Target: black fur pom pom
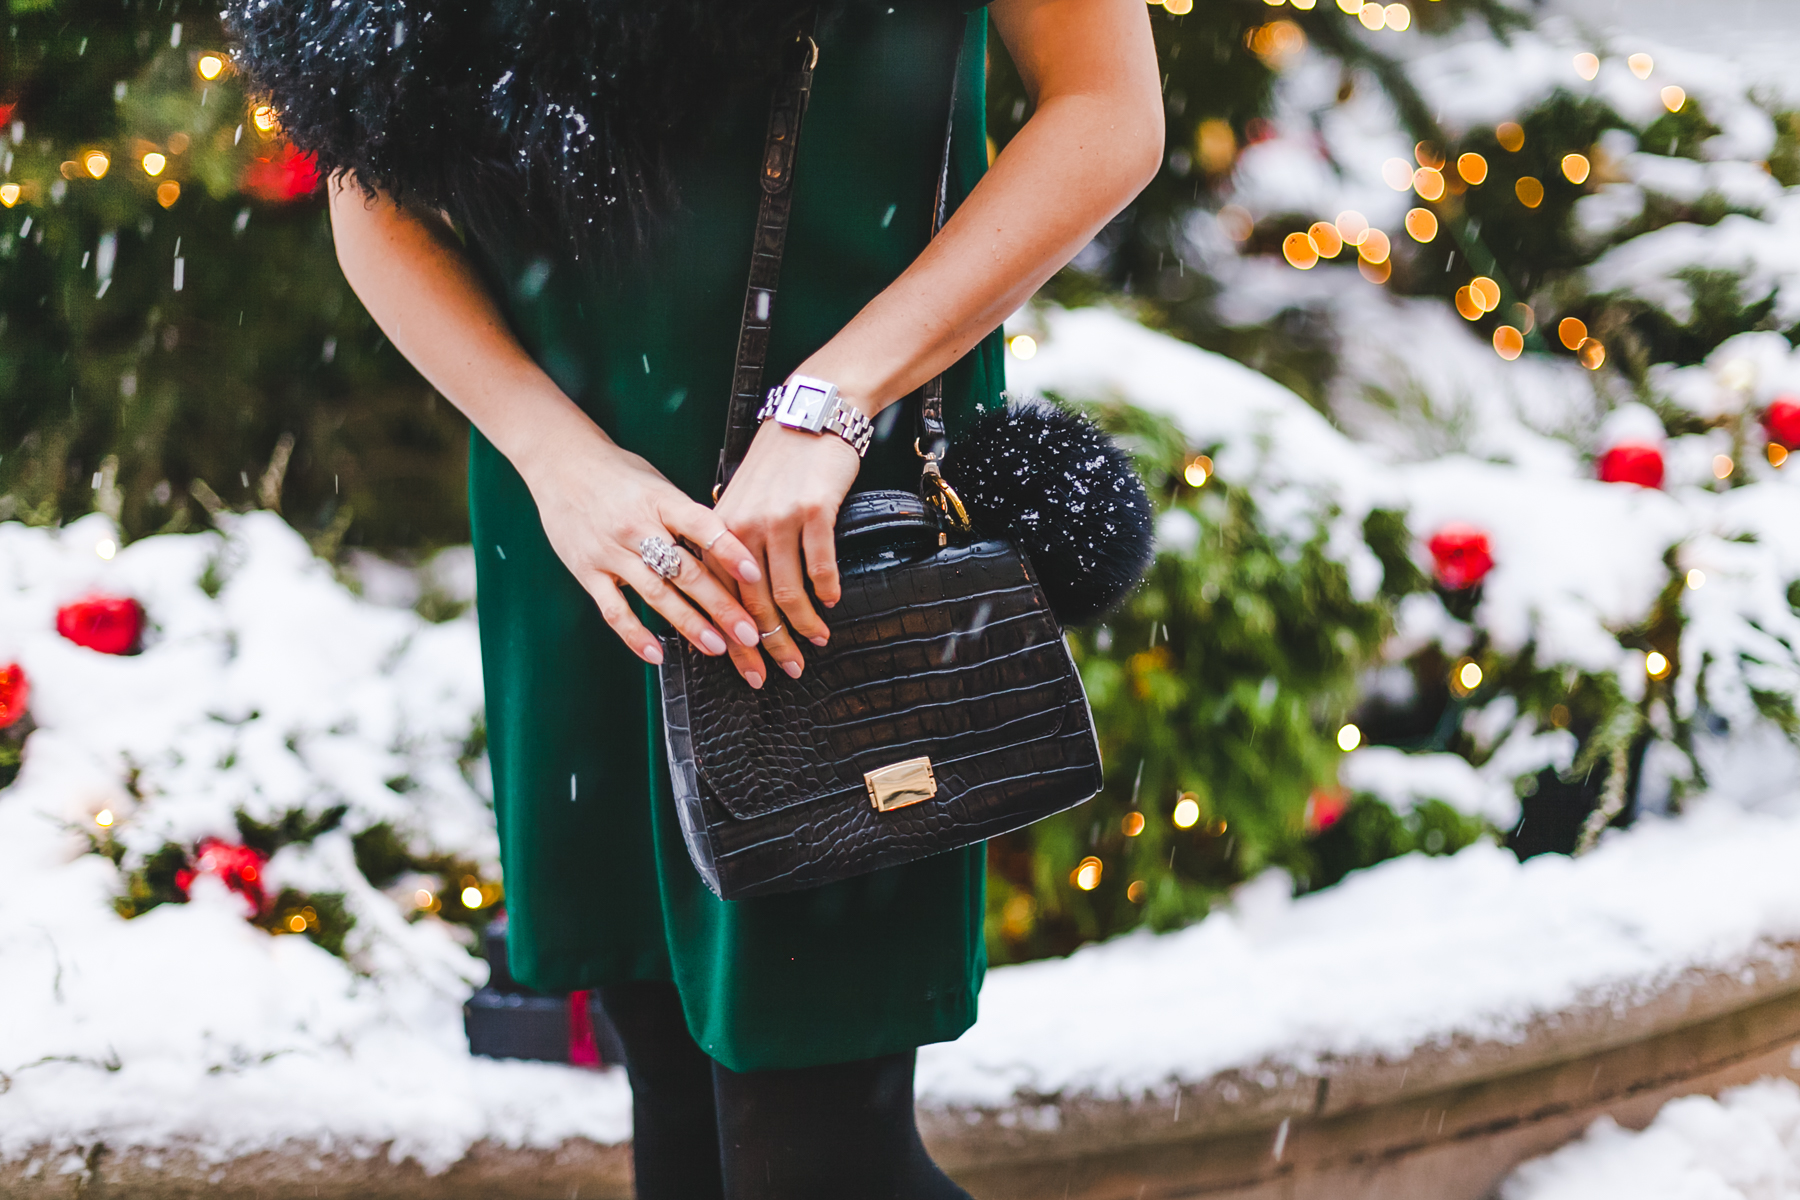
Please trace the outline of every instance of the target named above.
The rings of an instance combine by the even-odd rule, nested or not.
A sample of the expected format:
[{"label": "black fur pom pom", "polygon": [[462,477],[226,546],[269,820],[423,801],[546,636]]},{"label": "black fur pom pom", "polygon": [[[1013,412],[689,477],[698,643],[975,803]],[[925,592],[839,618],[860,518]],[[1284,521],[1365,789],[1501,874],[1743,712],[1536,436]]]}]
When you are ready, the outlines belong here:
[{"label": "black fur pom pom", "polygon": [[1053,611],[1064,625],[1076,625],[1092,620],[1117,605],[1142,577],[1153,556],[1153,514],[1146,490],[1126,454],[1102,431],[1085,418],[1047,405],[1030,403],[983,416],[953,443],[942,472],[963,499],[978,533],[1011,538],[1027,555],[1037,570]]}]

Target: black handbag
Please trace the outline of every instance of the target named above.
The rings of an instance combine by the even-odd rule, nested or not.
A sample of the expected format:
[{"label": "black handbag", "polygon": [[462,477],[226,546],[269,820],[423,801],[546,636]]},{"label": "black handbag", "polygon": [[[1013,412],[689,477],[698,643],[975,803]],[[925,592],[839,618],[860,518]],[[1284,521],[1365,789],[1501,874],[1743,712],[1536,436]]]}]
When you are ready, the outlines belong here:
[{"label": "black handbag", "polygon": [[[884,490],[853,493],[839,511],[837,532],[842,598],[828,614],[832,639],[822,650],[800,641],[806,668],[797,681],[775,671],[760,691],[746,685],[728,657],[706,657],[677,635],[664,636],[660,682],[674,802],[690,857],[709,889],[728,900],[813,887],[973,844],[1078,805],[1099,792],[1102,781],[1099,749],[1080,677],[1031,563],[1011,540],[974,535],[960,499],[938,472],[946,450],[941,377],[923,389],[920,410],[921,494]],[[772,306],[790,210],[794,152],[818,51],[803,28],[772,105],[756,236],[719,479],[728,482],[755,432]],[[949,160],[948,134],[933,230],[944,220]]]}]

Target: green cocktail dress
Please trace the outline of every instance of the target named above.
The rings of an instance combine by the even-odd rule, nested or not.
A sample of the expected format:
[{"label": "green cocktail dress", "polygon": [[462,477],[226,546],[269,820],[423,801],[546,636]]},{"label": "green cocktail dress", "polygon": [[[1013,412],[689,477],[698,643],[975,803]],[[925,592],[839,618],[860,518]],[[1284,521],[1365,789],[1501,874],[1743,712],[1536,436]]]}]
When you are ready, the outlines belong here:
[{"label": "green cocktail dress", "polygon": [[[552,992],[634,980],[674,980],[696,1042],[731,1070],[791,1068],[870,1057],[956,1037],[973,1022],[984,969],[984,852],[980,845],[815,890],[727,903],[709,893],[687,858],[670,796],[656,675],[620,643],[548,544],[529,492],[510,464],[479,434],[472,439],[470,481],[490,748],[506,882],[511,970],[525,983]],[[489,249],[481,263],[523,346],[617,443],[643,456],[695,500],[709,498],[724,424],[753,232],[767,99],[721,114],[717,140],[680,169],[683,206],[649,261],[593,276],[567,265]],[[954,75],[958,73],[950,190],[959,199],[987,167],[983,104],[987,17],[951,0],[898,0],[860,7],[821,24],[814,91],[799,147],[792,221],[774,318],[767,381],[780,381],[896,277],[926,245]],[[917,486],[916,398],[887,410],[856,487]],[[995,333],[948,374],[945,403],[952,425],[1002,401],[1002,339]]]}]

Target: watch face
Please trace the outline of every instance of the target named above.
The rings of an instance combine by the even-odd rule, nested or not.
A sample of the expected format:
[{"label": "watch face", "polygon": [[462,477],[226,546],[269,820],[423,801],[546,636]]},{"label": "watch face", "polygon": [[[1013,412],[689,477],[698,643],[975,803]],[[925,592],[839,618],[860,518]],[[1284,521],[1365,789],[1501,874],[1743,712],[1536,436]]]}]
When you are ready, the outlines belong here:
[{"label": "watch face", "polygon": [[796,381],[784,391],[783,399],[775,417],[783,424],[818,432],[822,429],[833,390],[830,385]]}]

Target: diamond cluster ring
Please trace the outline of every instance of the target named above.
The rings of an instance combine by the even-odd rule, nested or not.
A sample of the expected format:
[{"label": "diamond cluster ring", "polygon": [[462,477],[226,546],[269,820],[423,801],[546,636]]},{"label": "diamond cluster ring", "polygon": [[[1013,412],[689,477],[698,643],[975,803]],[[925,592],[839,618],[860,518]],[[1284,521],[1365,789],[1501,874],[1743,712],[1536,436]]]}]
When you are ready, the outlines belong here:
[{"label": "diamond cluster ring", "polygon": [[683,557],[679,549],[661,536],[652,535],[642,540],[639,547],[640,557],[649,569],[666,580],[674,580],[682,569]]}]

